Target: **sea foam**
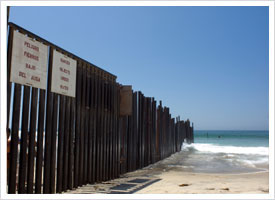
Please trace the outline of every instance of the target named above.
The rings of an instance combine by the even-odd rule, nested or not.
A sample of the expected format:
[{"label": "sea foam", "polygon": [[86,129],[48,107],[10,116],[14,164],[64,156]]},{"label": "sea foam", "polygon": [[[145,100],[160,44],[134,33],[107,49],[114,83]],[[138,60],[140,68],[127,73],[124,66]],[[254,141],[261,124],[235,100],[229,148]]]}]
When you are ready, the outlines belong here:
[{"label": "sea foam", "polygon": [[248,155],[252,154],[259,155],[263,155],[268,156],[269,152],[269,148],[267,147],[247,147],[229,146],[223,146],[212,144],[197,143],[189,144],[184,143],[182,146],[182,150],[184,151],[188,150],[193,149],[197,151],[211,153],[225,153],[229,155],[227,156],[232,156],[232,154],[244,154]]}]

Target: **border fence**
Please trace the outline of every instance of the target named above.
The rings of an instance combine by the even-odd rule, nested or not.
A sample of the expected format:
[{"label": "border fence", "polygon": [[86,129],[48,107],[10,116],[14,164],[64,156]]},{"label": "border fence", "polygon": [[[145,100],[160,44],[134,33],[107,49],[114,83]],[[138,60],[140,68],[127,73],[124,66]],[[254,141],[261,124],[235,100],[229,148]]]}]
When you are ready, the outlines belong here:
[{"label": "border fence", "polygon": [[[184,121],[179,118],[172,118],[168,107],[163,107],[161,100],[158,106],[156,100],[151,97],[146,97],[139,91],[133,91],[130,86],[123,86],[116,82],[116,76],[63,49],[24,29],[13,23],[9,23],[7,81],[7,101],[8,105],[7,120],[7,189],[9,194],[18,193],[60,193],[87,184],[91,184],[117,178],[122,174],[142,168],[165,158],[181,150],[181,146],[184,141],[193,142],[193,125],[191,126],[189,120]],[[12,69],[18,68],[14,63],[12,66],[13,53],[15,32],[23,35],[46,46],[48,52],[46,77],[41,77],[46,79],[46,88],[38,88],[34,85],[22,84],[11,81]],[[75,87],[75,97],[52,92],[53,85],[54,55],[54,50],[68,58],[76,61]],[[30,54],[26,54],[27,58],[38,59]],[[64,72],[71,75],[66,69],[59,69]],[[35,46],[28,45],[31,49],[36,50]],[[34,67],[26,64],[26,68],[36,68]],[[35,78],[40,81],[40,77]]]}]

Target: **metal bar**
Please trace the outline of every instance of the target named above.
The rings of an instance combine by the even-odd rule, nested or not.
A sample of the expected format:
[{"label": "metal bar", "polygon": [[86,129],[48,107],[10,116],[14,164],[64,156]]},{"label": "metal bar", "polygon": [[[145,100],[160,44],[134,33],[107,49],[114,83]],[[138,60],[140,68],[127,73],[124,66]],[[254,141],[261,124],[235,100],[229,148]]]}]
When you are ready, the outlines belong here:
[{"label": "metal bar", "polygon": [[127,163],[126,161],[125,165],[126,163],[126,172],[132,171],[131,170],[131,152],[132,144],[131,146],[132,141],[131,134],[131,118],[132,117],[128,116],[125,118],[127,119],[126,134],[126,138],[127,140],[125,141],[126,151],[126,155],[125,155]]},{"label": "metal bar", "polygon": [[143,167],[147,166],[144,164],[146,164],[145,162],[146,156],[145,149],[146,151],[145,146],[146,139],[145,141],[146,133],[146,100],[144,96],[142,94],[142,167]]},{"label": "metal bar", "polygon": [[25,183],[26,179],[27,159],[27,151],[28,131],[28,127],[29,111],[29,107],[30,91],[30,87],[28,86],[24,86],[23,106],[22,121],[21,133],[20,150],[19,170],[19,176],[18,189],[18,193],[26,193],[26,188]]},{"label": "metal bar", "polygon": [[89,130],[88,126],[89,122],[89,107],[87,104],[88,100],[89,102],[90,88],[90,81],[88,76],[90,75],[89,69],[87,68],[90,68],[86,66],[85,69],[85,77],[84,77],[86,81],[85,82],[85,97],[83,103],[83,113],[85,118],[84,119],[84,154],[83,171],[84,171],[83,176],[83,184],[86,184],[88,180],[88,152],[89,134]]},{"label": "metal bar", "polygon": [[65,124],[66,122],[64,129],[64,146],[63,163],[63,168],[62,185],[62,190],[65,191],[68,189],[68,178],[69,154],[69,147],[70,131],[70,127],[71,111],[71,99],[70,97],[66,97],[66,101],[65,118]]},{"label": "metal bar", "polygon": [[99,155],[99,181],[101,182],[103,179],[103,167],[104,169],[103,162],[103,141],[104,123],[104,88],[102,76],[101,76],[99,80],[100,80],[100,105],[99,103],[100,111],[100,122],[99,141],[100,146],[98,147],[100,148]]},{"label": "metal bar", "polygon": [[127,135],[128,129],[127,131],[128,123],[128,117],[126,116],[122,116],[121,119],[121,158],[120,156],[121,162],[121,174],[123,174],[127,172],[127,141],[128,143],[127,138],[128,138]]},{"label": "metal bar", "polygon": [[151,118],[150,120],[150,97],[147,97],[146,100],[146,138],[145,136],[146,140],[146,152],[147,156],[146,161],[146,165],[147,167],[150,163],[150,139],[151,135],[150,130],[151,132],[150,122]]},{"label": "metal bar", "polygon": [[111,160],[112,160],[110,155],[111,147],[110,141],[112,136],[111,133],[111,108],[110,103],[111,99],[110,94],[110,86],[109,77],[107,77],[107,103],[106,107],[107,111],[107,130],[106,139],[107,145],[106,166],[107,166],[106,173],[106,179],[109,180],[110,180],[110,172]]},{"label": "metal bar", "polygon": [[134,161],[133,166],[134,168],[132,169],[136,170],[137,169],[137,165],[138,155],[137,156],[138,150],[138,145],[137,147],[138,142],[138,138],[137,121],[137,116],[138,118],[137,113],[137,92],[134,92],[133,95],[133,128],[134,142],[133,140],[134,144],[134,148],[133,157],[134,155],[133,163]]},{"label": "metal bar", "polygon": [[156,159],[155,157],[156,161],[155,159],[156,162],[159,161],[159,152],[160,154],[159,149],[159,143],[160,127],[160,106],[157,107],[156,116]]},{"label": "metal bar", "polygon": [[167,140],[168,130],[168,122],[167,117],[168,119],[167,115],[168,115],[167,111],[167,107],[165,107],[164,110],[164,120],[163,118],[164,122],[164,132],[163,136],[165,137],[163,139],[164,143],[163,141],[164,147],[164,158],[168,157],[167,156],[167,145],[166,141],[169,141]]},{"label": "metal bar", "polygon": [[32,99],[31,103],[32,103],[31,107],[30,126],[29,144],[28,153],[28,168],[27,187],[27,193],[33,194],[31,193],[35,192],[33,190],[34,170],[34,165],[35,149],[36,143],[35,145],[36,129],[37,110],[37,101],[38,89],[36,88],[32,88]]},{"label": "metal bar", "polygon": [[106,171],[107,165],[106,165],[107,147],[106,143],[107,127],[107,108],[106,110],[107,102],[107,95],[106,78],[104,74],[103,81],[103,103],[102,107],[103,113],[103,128],[102,135],[103,133],[102,142],[102,176],[102,180],[105,181],[106,181]]},{"label": "metal bar", "polygon": [[11,134],[10,153],[9,171],[8,192],[10,194],[14,194],[16,191],[16,182],[17,160],[18,148],[18,144],[19,136],[18,138],[19,124],[20,109],[21,91],[21,85],[17,84],[15,84],[14,95],[13,113],[12,118],[12,127]]},{"label": "metal bar", "polygon": [[96,159],[97,153],[96,155],[97,139],[97,118],[97,94],[98,90],[97,86],[98,86],[95,73],[93,69],[92,78],[92,86],[93,90],[91,100],[92,98],[92,108],[94,109],[91,109],[92,115],[92,121],[93,125],[92,134],[92,143],[93,147],[92,154],[92,182],[93,184],[96,180]]},{"label": "metal bar", "polygon": [[51,143],[52,129],[52,125],[53,105],[53,94],[54,93],[50,92],[51,85],[52,69],[53,50],[54,49],[50,48],[49,63],[48,77],[47,96],[47,101],[46,106],[47,104],[46,113],[46,121],[45,140],[45,145],[44,162],[43,191],[43,193],[50,193],[50,167],[51,147]]},{"label": "metal bar", "polygon": [[[122,157],[122,156],[124,152],[123,148],[124,146],[123,140],[123,136],[122,132],[123,128],[122,124],[123,126],[122,118],[119,113],[120,113],[120,107],[119,105],[118,114],[118,143],[119,141],[118,152],[119,150],[118,159],[120,164],[119,165],[119,174],[122,174],[121,170],[121,166],[123,162]],[[118,89],[119,103],[121,99],[120,92],[120,85],[119,84]]]},{"label": "metal bar", "polygon": [[51,131],[52,133],[51,127],[52,123],[51,121],[52,117],[53,101],[53,95],[52,93],[48,93],[47,100],[47,109],[46,113],[47,113],[46,119],[46,123],[45,140],[45,146],[44,165],[44,176],[42,177],[48,177],[43,179],[43,193],[49,193],[50,191],[49,187],[50,185],[50,181],[49,183],[50,177],[50,165],[51,147]]},{"label": "metal bar", "polygon": [[111,159],[112,161],[110,154],[111,146],[110,142],[112,135],[111,136],[111,131],[110,126],[111,126],[110,109],[110,99],[111,101],[110,92],[110,88],[109,77],[107,77],[106,86],[107,86],[106,90],[107,89],[106,93],[107,93],[106,109],[107,111],[107,121],[106,142],[107,142],[106,145],[107,149],[105,150],[107,151],[106,158],[106,180],[110,180],[110,173]]},{"label": "metal bar", "polygon": [[82,63],[82,71],[83,69],[82,78],[82,92],[81,97],[82,95],[81,102],[81,122],[80,127],[81,125],[80,131],[81,129],[80,136],[80,159],[79,164],[80,162],[79,169],[79,182],[80,186],[84,184],[84,150],[85,150],[84,146],[85,138],[84,140],[85,128],[85,113],[86,89],[86,72],[85,68],[86,68]]},{"label": "metal bar", "polygon": [[116,174],[116,178],[119,177],[120,173],[120,158],[121,144],[120,137],[119,122],[119,118],[120,102],[119,104],[120,100],[120,96],[119,93],[120,93],[119,89],[119,85],[117,84],[115,85],[116,93],[116,97],[117,95],[116,100],[117,100],[116,105],[117,105],[116,110],[116,122],[117,120],[116,127],[117,143],[117,157],[116,155],[117,161]]},{"label": "metal bar", "polygon": [[127,164],[128,160],[127,154],[128,154],[128,132],[129,134],[128,127],[128,116],[125,116],[124,119],[125,119],[124,124],[125,125],[124,132],[125,130],[124,135],[124,152],[125,150],[124,155],[125,160],[124,163],[124,173],[128,172],[128,168]]},{"label": "metal bar", "polygon": [[82,94],[81,96],[82,86],[82,66],[81,68],[78,62],[77,72],[76,89],[76,118],[75,125],[76,129],[75,136],[75,154],[74,159],[74,186],[75,188],[79,186],[80,185],[79,178],[79,170],[80,172],[79,162],[80,154],[79,156],[80,150],[80,144],[81,118],[81,100]]},{"label": "metal bar", "polygon": [[102,161],[102,155],[101,157],[102,149],[101,150],[102,142],[101,144],[102,136],[102,117],[102,113],[101,109],[102,103],[101,104],[102,98],[102,88],[101,79],[99,76],[99,74],[98,73],[96,77],[97,83],[98,94],[97,99],[97,118],[96,122],[97,126],[97,148],[96,155],[97,160],[96,161],[97,165],[96,169],[97,169],[96,177],[96,181],[99,182],[101,181],[102,167],[101,163]]},{"label": "metal bar", "polygon": [[88,110],[85,109],[84,114],[83,112],[84,118],[84,124],[83,141],[83,178],[82,183],[85,185],[87,183],[88,173],[88,167],[87,169],[88,165],[88,136],[89,132],[88,127],[88,121],[86,120],[89,120]]},{"label": "metal bar", "polygon": [[117,132],[118,126],[118,117],[117,119],[118,111],[118,102],[117,87],[116,83],[113,83],[113,97],[114,95],[113,104],[114,102],[113,111],[114,112],[113,115],[114,121],[113,125],[114,135],[113,151],[114,159],[114,173],[113,178],[119,177],[118,176],[118,168],[119,164],[118,155],[118,130]]},{"label": "metal bar", "polygon": [[133,140],[133,113],[132,111],[132,116],[128,116],[128,141],[129,141],[127,145],[128,148],[127,149],[128,156],[127,157],[128,164],[127,169],[128,167],[127,171],[132,171],[133,169],[132,162],[133,164],[133,149],[134,145]]},{"label": "metal bar", "polygon": [[41,188],[42,174],[42,170],[43,152],[43,148],[44,130],[44,123],[45,105],[45,90],[40,89],[39,106],[39,110],[38,127],[37,146],[36,168],[35,185],[35,193],[37,194],[41,193]]},{"label": "metal bar", "polygon": [[112,147],[113,147],[112,150],[113,163],[112,172],[112,178],[113,180],[116,176],[116,172],[117,160],[116,155],[117,157],[117,149],[116,130],[116,126],[117,122],[115,117],[116,113],[116,105],[117,107],[116,100],[116,95],[115,84],[113,80],[112,83],[111,87],[112,93],[112,132],[113,130]]},{"label": "metal bar", "polygon": [[68,173],[68,187],[69,189],[73,189],[73,180],[74,171],[73,173],[74,165],[74,150],[75,146],[74,144],[75,126],[75,114],[76,114],[75,110],[76,106],[75,102],[75,98],[69,98],[71,99],[71,103],[70,110],[71,108],[70,119],[70,123],[69,128],[70,126],[69,137],[69,148]]},{"label": "metal bar", "polygon": [[65,110],[66,100],[65,96],[61,95],[60,98],[60,104],[59,121],[58,140],[58,149],[57,168],[57,177],[56,192],[59,193],[62,191],[62,187],[63,171],[63,166],[64,142],[64,137],[65,115]]},{"label": "metal bar", "polygon": [[95,96],[96,104],[96,114],[95,118],[96,130],[96,157],[96,163],[95,161],[96,167],[95,165],[96,172],[95,181],[97,182],[99,181],[100,173],[100,138],[100,104],[101,94],[100,96],[101,90],[99,81],[99,77],[97,73],[95,76],[95,81],[96,85],[95,86],[96,90],[96,94],[98,95]]},{"label": "metal bar", "polygon": [[112,171],[113,169],[113,161],[114,159],[112,155],[113,153],[113,135],[114,137],[113,130],[113,98],[112,85],[112,81],[110,77],[109,76],[108,85],[109,103],[108,102],[109,106],[108,110],[109,114],[109,137],[108,135],[109,141],[109,171],[108,169],[109,177],[107,178],[112,179],[113,175]]},{"label": "metal bar", "polygon": [[50,193],[55,193],[55,186],[56,180],[55,182],[56,170],[56,144],[57,126],[58,106],[58,94],[54,94],[54,98],[53,102],[54,102],[53,108],[52,123],[52,128],[51,145],[51,150],[50,167]]},{"label": "metal bar", "polygon": [[150,113],[149,108],[149,104],[150,98],[146,97],[145,100],[146,104],[145,109],[146,113],[145,114],[146,119],[145,122],[145,134],[146,132],[145,139],[145,156],[146,154],[145,160],[146,158],[145,162],[145,166],[148,166],[149,165],[150,149],[149,145],[150,141],[150,122],[149,115]]},{"label": "metal bar", "polygon": [[92,70],[89,66],[88,70],[87,79],[88,84],[87,91],[88,95],[87,96],[86,108],[89,108],[89,110],[87,110],[87,114],[89,119],[86,120],[88,120],[87,124],[88,122],[88,161],[87,166],[88,164],[87,175],[87,181],[88,183],[92,183],[92,166],[93,162],[92,161],[93,139],[93,116],[92,109],[93,111],[92,98],[93,93],[92,74]]},{"label": "metal bar", "polygon": [[116,86],[114,80],[112,80],[112,85],[111,90],[112,88],[112,118],[113,124],[112,122],[113,138],[113,155],[112,153],[113,159],[113,168],[112,173],[113,173],[112,178],[113,180],[116,176],[117,158],[117,135],[116,137],[117,131],[116,132],[117,122],[116,117],[117,103],[116,105],[117,99],[116,99],[117,97],[115,88]]},{"label": "metal bar", "polygon": [[107,178],[112,179],[113,179],[114,171],[113,173],[114,165],[113,148],[114,137],[113,122],[113,97],[112,82],[109,78],[108,82],[109,100],[109,121],[110,119],[109,127],[109,170],[108,168],[109,177]]},{"label": "metal bar", "polygon": [[156,161],[156,102],[153,97],[152,108],[152,133],[153,131],[152,141],[153,145],[152,150],[152,163],[155,163]]},{"label": "metal bar", "polygon": [[148,108],[149,112],[148,114],[149,120],[149,155],[150,153],[149,158],[148,164],[151,164],[152,162],[152,133],[153,135],[152,130],[152,98],[149,98],[149,104]]},{"label": "metal bar", "polygon": [[10,6],[7,6],[7,24],[9,21],[9,16],[10,10]]},{"label": "metal bar", "polygon": [[163,133],[163,111],[162,104],[160,101],[159,112],[159,159],[160,161],[163,157],[162,155],[163,153],[162,147]]},{"label": "metal bar", "polygon": [[141,168],[142,168],[142,114],[141,116],[142,110],[141,108],[142,104],[142,98],[140,90],[138,93],[138,160],[137,165],[138,163],[138,169]]},{"label": "metal bar", "polygon": [[6,126],[7,132],[7,139],[9,139],[10,129],[9,131],[9,126],[10,108],[10,104],[11,92],[11,88],[12,82],[11,84],[10,79],[11,61],[12,55],[13,37],[14,31],[13,27],[10,27],[9,30],[8,43],[8,47],[7,54],[8,52],[7,63],[7,122]]}]

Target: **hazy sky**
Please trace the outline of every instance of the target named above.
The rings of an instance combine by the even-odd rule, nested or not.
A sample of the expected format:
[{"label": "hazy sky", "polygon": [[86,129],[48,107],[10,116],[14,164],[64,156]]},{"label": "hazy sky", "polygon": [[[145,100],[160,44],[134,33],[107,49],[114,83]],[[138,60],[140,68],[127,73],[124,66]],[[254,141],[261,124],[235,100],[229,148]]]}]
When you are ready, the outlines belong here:
[{"label": "hazy sky", "polygon": [[140,90],[147,96],[151,96],[163,101],[163,104],[169,107],[173,116],[180,115],[182,119],[190,119],[194,124],[195,129],[268,130],[268,102],[269,34],[268,7],[11,7],[9,20],[63,48],[116,75],[119,83],[133,85],[134,90]]}]

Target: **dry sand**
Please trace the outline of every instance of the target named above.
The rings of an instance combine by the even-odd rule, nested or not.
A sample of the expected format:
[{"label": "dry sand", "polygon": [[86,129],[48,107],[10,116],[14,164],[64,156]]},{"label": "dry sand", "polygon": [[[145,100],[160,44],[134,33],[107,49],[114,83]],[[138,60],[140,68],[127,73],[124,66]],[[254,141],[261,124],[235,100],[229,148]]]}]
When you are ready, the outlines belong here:
[{"label": "dry sand", "polygon": [[195,173],[185,172],[177,170],[170,170],[159,174],[155,176],[161,179],[161,180],[135,193],[138,194],[218,194],[222,193],[229,194],[247,194],[251,193],[258,194],[269,193],[269,172],[262,172],[239,174],[211,174]]}]

